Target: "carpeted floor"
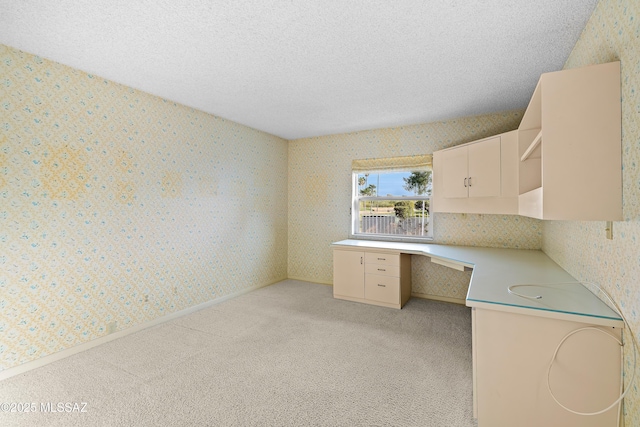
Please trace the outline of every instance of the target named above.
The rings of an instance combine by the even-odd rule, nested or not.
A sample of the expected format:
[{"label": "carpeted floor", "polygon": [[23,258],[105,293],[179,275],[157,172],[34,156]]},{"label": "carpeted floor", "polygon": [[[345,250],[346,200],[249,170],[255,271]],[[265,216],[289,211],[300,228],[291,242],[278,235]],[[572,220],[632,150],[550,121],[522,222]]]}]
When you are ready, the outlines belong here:
[{"label": "carpeted floor", "polygon": [[[175,320],[108,343],[29,372],[0,382],[0,402],[34,402],[38,409],[33,413],[0,413],[0,426],[374,426],[471,427],[477,425],[472,417],[471,330],[470,309],[463,306],[413,298],[401,311],[333,299],[331,286],[286,280]],[[77,410],[86,402],[85,412],[41,413],[39,404],[49,402],[54,409],[60,403],[79,404]]]}]

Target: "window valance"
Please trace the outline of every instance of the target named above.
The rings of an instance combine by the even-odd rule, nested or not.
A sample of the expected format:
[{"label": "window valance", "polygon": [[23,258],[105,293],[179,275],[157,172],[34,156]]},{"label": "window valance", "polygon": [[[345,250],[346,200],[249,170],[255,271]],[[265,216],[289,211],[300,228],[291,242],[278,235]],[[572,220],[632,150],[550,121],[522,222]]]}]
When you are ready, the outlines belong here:
[{"label": "window valance", "polygon": [[352,168],[353,172],[368,172],[372,171],[385,172],[408,171],[406,170],[415,171],[430,170],[432,166],[432,157],[431,153],[426,155],[419,155],[384,158],[356,159],[352,161]]}]

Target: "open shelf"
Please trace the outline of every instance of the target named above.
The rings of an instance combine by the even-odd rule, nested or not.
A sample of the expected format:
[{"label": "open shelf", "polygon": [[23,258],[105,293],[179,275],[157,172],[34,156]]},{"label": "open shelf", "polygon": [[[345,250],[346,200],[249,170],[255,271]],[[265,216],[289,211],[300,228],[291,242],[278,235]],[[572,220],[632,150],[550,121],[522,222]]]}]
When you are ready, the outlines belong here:
[{"label": "open shelf", "polygon": [[621,141],[620,62],[613,62],[581,68],[544,73],[540,79],[518,129],[518,156],[519,160],[518,179],[518,210],[520,215],[541,219],[594,221],[599,220],[622,220]]},{"label": "open shelf", "polygon": [[532,128],[534,129],[519,130],[518,135],[519,153],[518,151],[520,161],[519,168],[519,193],[520,195],[542,186],[542,128]]},{"label": "open shelf", "polygon": [[[520,161],[519,166],[519,206],[529,204],[526,194],[542,188],[542,86],[541,79],[536,86],[529,104],[526,110],[518,130],[518,157]],[[520,214],[524,215],[523,210],[519,207]]]},{"label": "open shelf", "polygon": [[529,158],[529,157],[535,150],[541,142],[542,140],[542,130],[540,129],[529,146],[525,151],[520,160],[523,162]]}]

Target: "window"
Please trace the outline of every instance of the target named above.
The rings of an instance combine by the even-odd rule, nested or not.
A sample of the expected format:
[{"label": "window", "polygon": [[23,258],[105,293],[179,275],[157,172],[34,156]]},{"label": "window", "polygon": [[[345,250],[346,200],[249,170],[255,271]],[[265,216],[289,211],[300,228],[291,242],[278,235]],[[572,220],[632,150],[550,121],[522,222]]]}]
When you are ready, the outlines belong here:
[{"label": "window", "polygon": [[353,163],[352,229],[351,234],[355,237],[364,237],[405,240],[414,239],[432,239],[432,223],[429,210],[432,185],[431,156],[412,156],[400,158],[356,160]]}]

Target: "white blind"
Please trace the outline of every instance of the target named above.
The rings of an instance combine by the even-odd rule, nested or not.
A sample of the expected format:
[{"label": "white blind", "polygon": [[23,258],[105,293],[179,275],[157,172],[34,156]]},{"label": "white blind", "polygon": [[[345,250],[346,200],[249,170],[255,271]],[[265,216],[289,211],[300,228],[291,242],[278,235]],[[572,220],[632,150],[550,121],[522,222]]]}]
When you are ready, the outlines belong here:
[{"label": "white blind", "polygon": [[432,157],[431,153],[426,155],[420,155],[384,158],[357,159],[352,161],[352,170],[355,172],[382,171],[386,172],[407,171],[415,171],[430,170],[432,166]]}]

